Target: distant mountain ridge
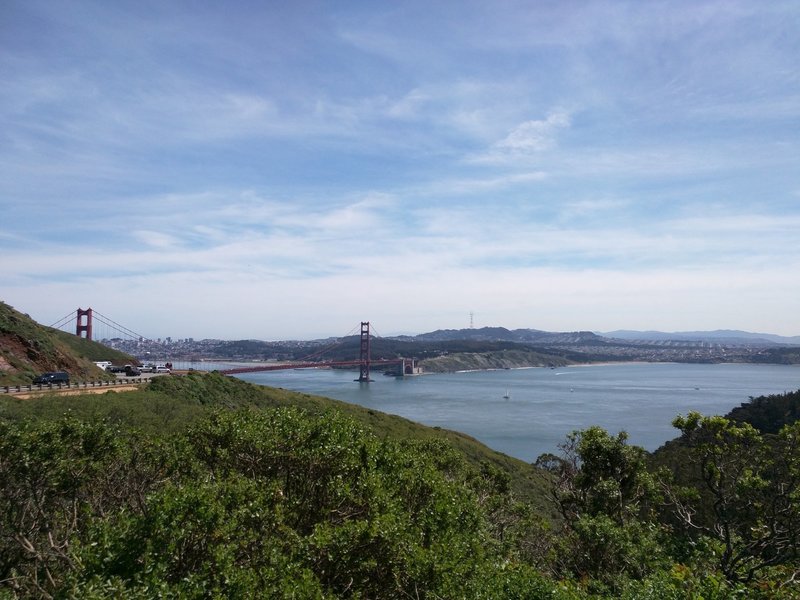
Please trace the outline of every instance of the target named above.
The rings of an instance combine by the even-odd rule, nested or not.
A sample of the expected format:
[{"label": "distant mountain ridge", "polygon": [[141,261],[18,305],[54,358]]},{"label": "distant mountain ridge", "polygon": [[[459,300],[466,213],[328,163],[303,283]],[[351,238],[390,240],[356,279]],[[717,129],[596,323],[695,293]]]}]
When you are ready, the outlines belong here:
[{"label": "distant mountain ridge", "polygon": [[502,327],[484,327],[482,328],[454,329],[438,330],[413,336],[399,336],[393,339],[404,341],[429,342],[437,342],[461,340],[483,341],[488,342],[502,341],[522,343],[584,345],[602,345],[614,342],[590,331],[562,332],[549,332],[533,329],[518,329],[512,330]]},{"label": "distant mountain ridge", "polygon": [[800,345],[800,336],[791,337],[765,333],[756,333],[739,330],[687,331],[679,332],[674,332],[623,330],[618,330],[607,332],[601,332],[597,335],[605,337],[629,341],[665,341],[669,340],[690,341],[735,344],[762,345],[768,346],[775,345],[786,345],[793,346]]},{"label": "distant mountain ridge", "polygon": [[800,346],[800,336],[791,337],[765,333],[756,333],[740,330],[723,330],[674,332],[626,330],[619,330],[607,332],[576,331],[572,332],[551,332],[529,328],[512,330],[502,327],[483,327],[481,328],[442,329],[416,335],[390,336],[390,339],[409,342],[440,342],[464,340],[483,342],[513,342],[527,344],[560,345],[585,345],[606,346],[622,344],[633,344],[645,342],[685,342],[712,343],[722,345],[741,345],[753,347]]}]

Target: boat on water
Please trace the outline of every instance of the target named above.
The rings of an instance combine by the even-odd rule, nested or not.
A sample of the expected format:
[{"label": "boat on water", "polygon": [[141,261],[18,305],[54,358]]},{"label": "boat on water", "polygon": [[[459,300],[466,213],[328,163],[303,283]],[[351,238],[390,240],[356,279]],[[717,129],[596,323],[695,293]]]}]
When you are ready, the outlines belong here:
[{"label": "boat on water", "polygon": [[508,388],[503,396],[504,399],[509,399],[511,398],[510,391],[509,392]]}]

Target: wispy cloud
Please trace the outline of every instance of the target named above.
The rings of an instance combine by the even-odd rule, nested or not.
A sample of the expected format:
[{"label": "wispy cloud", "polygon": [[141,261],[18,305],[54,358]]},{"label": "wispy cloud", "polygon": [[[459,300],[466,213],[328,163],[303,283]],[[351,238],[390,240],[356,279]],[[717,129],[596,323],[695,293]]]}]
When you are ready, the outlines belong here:
[{"label": "wispy cloud", "polygon": [[172,248],[178,245],[178,240],[173,236],[161,232],[142,230],[133,231],[133,236],[145,246],[163,250]]},{"label": "wispy cloud", "polygon": [[523,161],[529,161],[556,145],[558,135],[560,131],[570,127],[570,114],[561,109],[552,110],[544,119],[524,121],[515,127],[504,137],[494,142],[487,151],[479,155],[470,157],[470,162],[499,164],[508,163],[519,163]]},{"label": "wispy cloud", "polygon": [[[800,152],[797,117],[800,85],[792,26],[800,13],[792,3],[721,2],[548,4],[410,3],[399,6],[343,3],[311,9],[303,2],[232,11],[211,5],[101,3],[79,0],[67,6],[33,0],[6,6],[0,32],[0,248],[6,299],[32,315],[63,315],[64,304],[89,304],[148,323],[161,334],[207,335],[221,310],[242,318],[238,336],[300,336],[341,333],[342,325],[368,316],[383,330],[420,330],[459,325],[471,309],[493,324],[556,329],[638,327],[692,329],[708,324],[798,334],[796,269],[800,266],[797,168]],[[164,311],[149,310],[157,299]]]},{"label": "wispy cloud", "polygon": [[549,114],[545,120],[530,120],[519,125],[505,138],[495,143],[492,149],[501,153],[507,152],[512,154],[519,153],[533,153],[548,149],[554,144],[554,139],[558,130],[568,127],[570,123],[569,115],[563,111],[559,110]]}]

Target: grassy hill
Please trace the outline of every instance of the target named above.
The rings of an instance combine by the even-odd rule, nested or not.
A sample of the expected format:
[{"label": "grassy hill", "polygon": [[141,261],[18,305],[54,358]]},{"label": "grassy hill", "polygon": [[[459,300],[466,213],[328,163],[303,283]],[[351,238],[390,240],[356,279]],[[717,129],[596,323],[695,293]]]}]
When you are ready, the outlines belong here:
[{"label": "grassy hill", "polygon": [[0,385],[29,384],[37,375],[47,371],[67,371],[73,380],[93,380],[110,379],[114,377],[95,366],[92,361],[107,360],[121,364],[135,361],[132,357],[97,343],[51,328],[40,325],[28,316],[16,310],[5,303],[0,301]]},{"label": "grassy hill", "polygon": [[463,370],[478,370],[516,368],[556,366],[563,366],[576,363],[574,361],[555,355],[521,349],[504,349],[499,351],[464,353],[457,353],[426,359],[419,362],[426,372],[451,372]]},{"label": "grassy hill", "polygon": [[313,414],[341,413],[358,421],[380,438],[399,440],[446,440],[475,465],[489,464],[510,476],[515,494],[534,504],[540,513],[552,514],[552,507],[546,497],[547,475],[534,466],[490,449],[470,436],[445,429],[428,427],[400,417],[335,400],[281,389],[259,386],[215,373],[195,372],[185,376],[157,377],[141,391],[78,395],[65,397],[50,394],[34,401],[0,397],[0,419],[19,420],[23,419],[48,420],[60,418],[67,413],[82,420],[101,420],[125,429],[135,429],[155,435],[181,432],[213,411],[220,409],[269,409],[283,407],[298,407]]}]

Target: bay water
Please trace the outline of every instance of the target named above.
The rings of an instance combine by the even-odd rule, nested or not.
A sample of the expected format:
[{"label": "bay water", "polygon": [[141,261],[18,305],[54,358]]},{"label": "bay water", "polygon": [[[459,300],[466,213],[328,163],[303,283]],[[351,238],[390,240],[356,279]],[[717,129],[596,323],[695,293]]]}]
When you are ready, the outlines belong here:
[{"label": "bay water", "polygon": [[629,435],[629,442],[651,451],[678,435],[670,423],[677,415],[696,410],[706,415],[723,415],[753,397],[800,390],[800,366],[736,364],[616,363],[558,368],[540,368],[434,374],[403,378],[386,377],[377,372],[369,384],[354,382],[358,371],[322,369],[307,369],[240,374],[240,378],[249,382],[329,397],[399,416],[427,425],[459,431],[475,438],[493,449],[532,463],[542,453],[558,453],[558,446],[571,431],[597,424],[614,434],[624,429]]}]

